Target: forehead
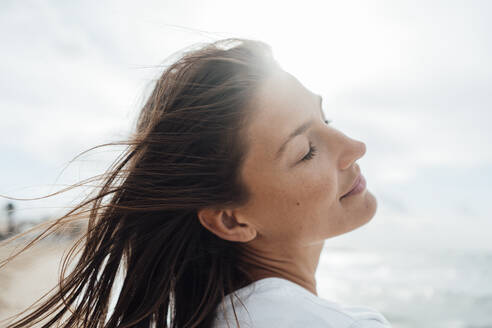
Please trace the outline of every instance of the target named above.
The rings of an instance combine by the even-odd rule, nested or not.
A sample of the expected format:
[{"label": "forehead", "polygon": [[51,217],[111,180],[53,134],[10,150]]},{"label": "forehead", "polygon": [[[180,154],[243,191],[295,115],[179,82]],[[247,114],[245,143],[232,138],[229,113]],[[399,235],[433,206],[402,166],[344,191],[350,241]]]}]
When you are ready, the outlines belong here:
[{"label": "forehead", "polygon": [[251,118],[246,129],[247,141],[249,145],[250,160],[265,160],[264,156],[273,158],[273,154],[284,140],[300,123],[304,122],[313,108],[316,108],[318,103],[317,96],[304,87],[295,77],[284,71],[277,71],[261,83],[255,97],[254,104],[252,107]]},{"label": "forehead", "polygon": [[261,123],[269,119],[280,119],[287,116],[301,112],[304,107],[312,102],[313,94],[308,90],[292,75],[282,70],[278,70],[260,84],[260,86],[255,96],[255,107],[252,121],[252,125]]}]

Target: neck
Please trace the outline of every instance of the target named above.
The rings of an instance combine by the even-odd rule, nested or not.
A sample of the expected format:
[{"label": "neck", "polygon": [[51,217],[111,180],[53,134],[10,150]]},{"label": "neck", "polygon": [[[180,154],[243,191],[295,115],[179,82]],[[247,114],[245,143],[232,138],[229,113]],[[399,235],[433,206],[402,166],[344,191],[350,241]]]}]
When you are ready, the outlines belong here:
[{"label": "neck", "polygon": [[248,271],[254,281],[256,281],[264,278],[275,277],[286,279],[299,285],[317,296],[315,273],[318,265],[321,252],[323,247],[323,243],[306,246],[296,247],[287,247],[284,245],[272,246],[271,244],[266,247],[260,247],[259,243],[248,243],[243,250],[242,259],[247,265],[249,269]]}]

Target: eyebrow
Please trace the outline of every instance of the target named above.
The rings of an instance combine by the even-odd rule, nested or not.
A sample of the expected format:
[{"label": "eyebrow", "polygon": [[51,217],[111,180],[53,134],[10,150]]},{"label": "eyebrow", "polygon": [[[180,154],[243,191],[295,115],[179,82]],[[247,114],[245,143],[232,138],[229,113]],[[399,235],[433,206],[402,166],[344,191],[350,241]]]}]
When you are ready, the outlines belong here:
[{"label": "eyebrow", "polygon": [[[275,156],[276,161],[280,156],[281,156],[285,149],[289,141],[291,141],[293,138],[302,134],[315,122],[314,120],[310,120],[310,121],[305,122],[295,129],[287,138],[280,147],[277,152]],[[317,95],[318,100],[319,104],[319,108],[324,119],[324,113],[321,106],[322,102],[322,97],[319,95]]]}]

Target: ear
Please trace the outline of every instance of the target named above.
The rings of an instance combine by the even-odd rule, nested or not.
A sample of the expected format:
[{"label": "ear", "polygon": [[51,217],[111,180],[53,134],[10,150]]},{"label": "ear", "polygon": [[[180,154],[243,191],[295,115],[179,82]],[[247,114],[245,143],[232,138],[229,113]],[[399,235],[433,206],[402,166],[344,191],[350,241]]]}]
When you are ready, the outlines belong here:
[{"label": "ear", "polygon": [[247,242],[252,240],[256,237],[257,231],[251,224],[245,222],[241,224],[237,219],[233,210],[227,209],[221,209],[206,208],[198,210],[197,215],[200,222],[204,227],[219,237],[226,240],[242,242]]}]

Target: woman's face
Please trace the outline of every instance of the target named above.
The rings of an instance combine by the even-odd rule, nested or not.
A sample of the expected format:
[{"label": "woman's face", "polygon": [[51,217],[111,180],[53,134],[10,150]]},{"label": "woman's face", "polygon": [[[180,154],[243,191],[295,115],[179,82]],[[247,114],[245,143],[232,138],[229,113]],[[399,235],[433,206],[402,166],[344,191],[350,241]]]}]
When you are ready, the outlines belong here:
[{"label": "woman's face", "polygon": [[245,131],[249,148],[241,172],[241,178],[251,192],[251,200],[235,212],[241,222],[247,221],[255,228],[259,237],[268,243],[305,245],[322,243],[325,239],[351,231],[365,224],[374,216],[377,206],[376,198],[366,189],[360,193],[342,198],[352,187],[361,170],[356,161],[366,153],[365,144],[347,136],[326,122],[321,107],[320,97],[306,89],[295,77],[283,71],[279,71],[263,82],[259,90],[250,122]]}]

